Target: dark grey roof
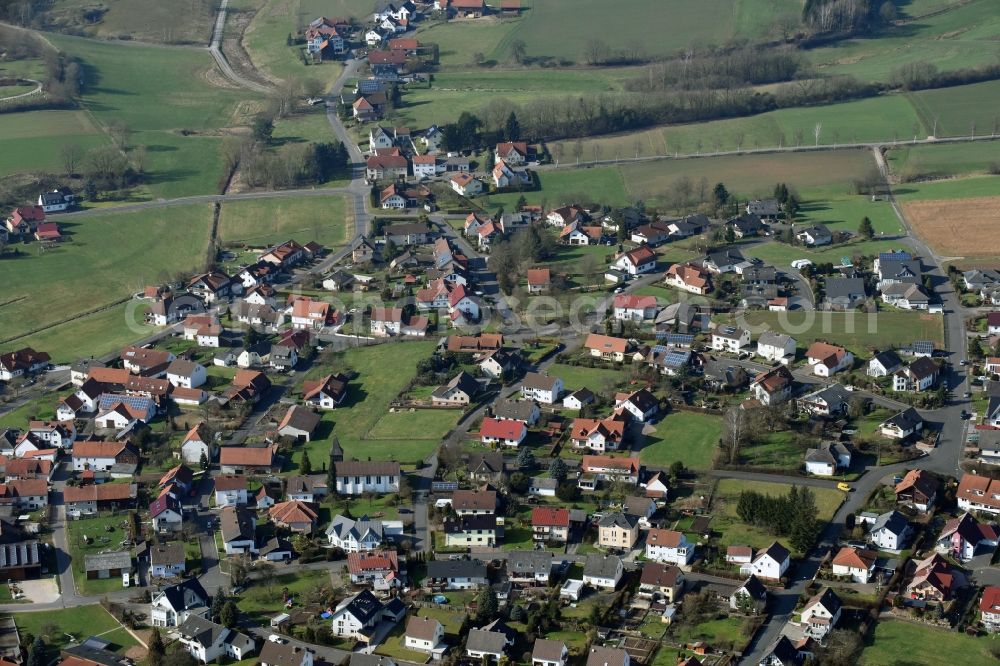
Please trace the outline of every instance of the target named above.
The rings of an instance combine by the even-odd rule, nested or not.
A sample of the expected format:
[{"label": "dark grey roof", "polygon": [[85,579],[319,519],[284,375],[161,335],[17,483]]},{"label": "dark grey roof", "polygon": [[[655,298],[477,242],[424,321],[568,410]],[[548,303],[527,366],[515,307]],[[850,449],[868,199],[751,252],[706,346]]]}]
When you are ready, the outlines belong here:
[{"label": "dark grey roof", "polygon": [[389,657],[375,654],[368,654],[357,652],[351,652],[350,657],[349,666],[396,666],[396,662]]},{"label": "dark grey roof", "polygon": [[185,556],[183,544],[177,540],[172,542],[153,546],[149,550],[150,556],[150,563],[154,565],[159,564],[172,564],[183,563],[185,560]]},{"label": "dark grey roof", "polygon": [[219,639],[228,629],[222,625],[210,621],[192,614],[176,629],[181,635],[203,646],[210,646],[216,643]]},{"label": "dark grey roof", "polygon": [[[183,581],[177,584],[166,587],[161,590],[171,608],[175,610],[205,606],[209,605],[210,597],[201,584],[197,579],[191,578]],[[185,598],[191,596],[196,597],[196,603],[189,605],[185,605]]]},{"label": "dark grey roof", "polygon": [[85,643],[64,648],[63,653],[71,655],[102,666],[124,666],[133,664],[132,660],[122,655],[103,648]]},{"label": "dark grey roof", "polygon": [[752,599],[756,600],[765,599],[767,594],[767,589],[756,576],[751,574],[749,577],[737,591],[744,590]]},{"label": "dark grey roof", "polygon": [[374,595],[370,590],[364,589],[346,602],[340,608],[354,616],[364,625],[368,624],[369,620],[379,614],[383,609],[383,605]]},{"label": "dark grey roof", "polygon": [[443,396],[449,389],[457,389],[462,391],[467,394],[470,398],[476,395],[480,389],[480,383],[471,375],[462,370],[444,386],[437,388],[434,392],[434,396]]},{"label": "dark grey roof", "polygon": [[901,534],[908,528],[908,521],[902,514],[894,510],[879,515],[871,527],[871,532],[876,532],[884,529],[890,533],[897,535]]},{"label": "dark grey roof", "polygon": [[468,651],[482,652],[493,654],[500,654],[504,652],[507,646],[508,639],[504,633],[498,632],[488,631],[481,629],[473,629],[469,631],[466,647]]},{"label": "dark grey roof", "polygon": [[454,534],[472,530],[493,530],[497,529],[497,523],[495,514],[475,514],[471,515],[463,515],[450,519],[444,520],[443,529],[446,534]]},{"label": "dark grey roof", "polygon": [[618,527],[622,529],[631,530],[637,526],[638,520],[636,516],[619,512],[605,514],[598,523],[598,527]]},{"label": "dark grey roof", "polygon": [[621,559],[614,555],[591,554],[587,556],[583,572],[584,575],[605,578],[613,578],[616,574],[621,563]]},{"label": "dark grey roof", "polygon": [[832,615],[836,615],[842,606],[841,600],[831,588],[827,587],[823,592],[818,594],[807,602],[805,608],[807,608],[818,602]]},{"label": "dark grey roof", "polygon": [[920,357],[912,362],[909,367],[909,370],[915,377],[920,378],[929,377],[937,374],[939,370],[938,365],[928,357]]},{"label": "dark grey roof", "polygon": [[899,428],[904,431],[914,429],[922,423],[922,418],[915,408],[911,407],[887,419],[885,423]]},{"label": "dark grey roof", "polygon": [[625,666],[628,654],[624,649],[595,646],[591,646],[588,656],[586,666]]},{"label": "dark grey roof", "polygon": [[130,553],[126,551],[119,551],[107,553],[85,555],[84,561],[85,565],[85,571],[96,571],[116,569],[120,569],[131,570],[132,557]]},{"label": "dark grey roof", "polygon": [[546,551],[525,551],[513,551],[508,554],[507,563],[508,573],[531,574],[549,574],[553,563],[553,553]]},{"label": "dark grey roof", "polygon": [[877,353],[872,359],[872,361],[878,361],[886,370],[890,372],[899,367],[902,363],[898,355],[895,351],[889,350],[888,350]]},{"label": "dark grey roof", "polygon": [[827,278],[825,284],[825,292],[828,299],[839,299],[860,297],[864,297],[865,293],[865,287],[864,280],[860,278]]},{"label": "dark grey roof", "polygon": [[255,538],[255,530],[252,513],[245,509],[240,507],[225,507],[220,518],[220,527],[224,543],[239,540],[251,540]]},{"label": "dark grey roof", "polygon": [[427,563],[427,577],[437,579],[466,578],[485,578],[487,574],[486,565],[478,559],[461,559],[457,560],[434,560]]},{"label": "dark grey roof", "polygon": [[500,401],[493,407],[494,417],[501,419],[517,420],[527,422],[533,413],[536,407],[535,401],[527,400],[516,400],[511,398],[507,398]]},{"label": "dark grey roof", "polygon": [[743,263],[745,259],[740,250],[736,248],[727,248],[708,253],[707,257],[707,261],[717,266],[732,265]]}]

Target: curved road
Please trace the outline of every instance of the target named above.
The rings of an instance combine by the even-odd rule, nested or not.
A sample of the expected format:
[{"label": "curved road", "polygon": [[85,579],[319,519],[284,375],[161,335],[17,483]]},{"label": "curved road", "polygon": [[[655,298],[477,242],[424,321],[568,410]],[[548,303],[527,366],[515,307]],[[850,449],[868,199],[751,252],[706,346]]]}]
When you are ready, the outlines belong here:
[{"label": "curved road", "polygon": [[247,79],[238,74],[231,66],[221,49],[224,27],[227,16],[229,0],[222,0],[215,23],[209,50],[223,74],[231,81],[240,86],[266,95],[272,92],[270,88],[261,84]]}]

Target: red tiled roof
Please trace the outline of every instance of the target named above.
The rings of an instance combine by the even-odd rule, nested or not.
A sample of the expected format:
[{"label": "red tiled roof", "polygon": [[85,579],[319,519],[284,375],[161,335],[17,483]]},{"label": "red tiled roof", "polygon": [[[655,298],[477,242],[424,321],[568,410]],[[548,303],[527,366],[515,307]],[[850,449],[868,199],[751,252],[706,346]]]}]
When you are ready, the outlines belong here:
[{"label": "red tiled roof", "polygon": [[531,521],[533,526],[543,526],[568,527],[570,522],[570,514],[568,509],[563,508],[535,507],[532,511],[532,517]]}]

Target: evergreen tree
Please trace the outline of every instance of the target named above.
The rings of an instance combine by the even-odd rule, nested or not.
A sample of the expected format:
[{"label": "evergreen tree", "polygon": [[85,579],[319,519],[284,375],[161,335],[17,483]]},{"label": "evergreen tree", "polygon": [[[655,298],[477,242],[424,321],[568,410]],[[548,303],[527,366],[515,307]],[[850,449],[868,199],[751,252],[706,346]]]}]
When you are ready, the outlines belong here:
[{"label": "evergreen tree", "polygon": [[727,189],[723,183],[719,182],[714,186],[712,196],[712,202],[716,210],[724,208],[728,202],[730,195]]},{"label": "evergreen tree", "polygon": [[724,238],[726,242],[730,244],[734,243],[736,239],[734,227],[727,225],[725,231]]},{"label": "evergreen tree", "polygon": [[533,470],[536,464],[535,458],[533,452],[528,447],[520,447],[516,461],[519,468],[523,470]]},{"label": "evergreen tree", "polygon": [[228,628],[232,628],[236,626],[238,622],[239,612],[235,603],[231,601],[227,601],[223,607],[220,616],[220,623]]},{"label": "evergreen tree", "polygon": [[210,465],[206,452],[202,451],[199,462],[199,466],[200,466],[202,470],[207,470]]},{"label": "evergreen tree", "polygon": [[150,639],[148,647],[148,655],[151,666],[158,666],[162,663],[165,652],[165,647],[158,627],[154,627]]},{"label": "evergreen tree", "polygon": [[308,452],[304,451],[300,462],[299,470],[302,475],[308,475],[312,473],[312,464],[308,454]]},{"label": "evergreen tree", "polygon": [[477,605],[476,618],[478,622],[491,622],[497,614],[499,609],[499,604],[495,593],[490,586],[483,586],[480,590],[477,596]]},{"label": "evergreen tree", "polygon": [[790,193],[784,207],[786,217],[789,221],[793,221],[796,217],[799,210],[799,203],[797,198]]},{"label": "evergreen tree", "polygon": [[557,457],[553,459],[549,466],[549,477],[561,482],[565,480],[568,474],[568,468],[566,464],[562,459]]},{"label": "evergreen tree", "polygon": [[865,216],[862,220],[859,227],[859,231],[860,235],[867,239],[871,239],[874,235],[874,230],[873,225],[869,217]]},{"label": "evergreen tree", "polygon": [[520,125],[517,117],[514,111],[511,111],[505,123],[505,136],[508,141],[516,141],[520,139],[521,133]]},{"label": "evergreen tree", "polygon": [[211,606],[211,614],[213,622],[218,622],[223,608],[226,602],[226,598],[222,587],[218,588],[214,597],[213,598]]}]

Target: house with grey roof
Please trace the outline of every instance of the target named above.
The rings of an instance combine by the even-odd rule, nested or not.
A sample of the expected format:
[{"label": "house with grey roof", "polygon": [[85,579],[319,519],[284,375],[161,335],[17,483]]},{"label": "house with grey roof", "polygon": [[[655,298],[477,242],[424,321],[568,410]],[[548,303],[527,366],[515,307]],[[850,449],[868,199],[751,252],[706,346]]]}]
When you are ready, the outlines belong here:
[{"label": "house with grey roof", "polygon": [[507,560],[507,572],[509,580],[513,583],[518,584],[535,585],[540,584],[545,585],[549,582],[554,561],[552,552],[542,550],[520,550],[509,552]]},{"label": "house with grey roof", "polygon": [[794,360],[796,349],[796,340],[786,334],[778,333],[771,331],[766,331],[758,337],[756,354],[767,361],[779,361],[787,364]]},{"label": "house with grey roof", "polygon": [[839,470],[849,468],[851,463],[851,450],[841,442],[823,442],[818,446],[807,450],[805,458],[805,469],[808,474],[824,476],[833,476]]},{"label": "house with grey roof", "polygon": [[905,548],[911,531],[910,524],[904,515],[894,510],[878,515],[870,529],[868,535],[868,540],[880,550],[898,552]]},{"label": "house with grey roof", "polygon": [[346,552],[359,552],[377,550],[387,541],[388,537],[382,521],[377,519],[369,519],[367,514],[356,520],[339,514],[332,521],[326,531],[329,544]]},{"label": "house with grey roof", "polygon": [[563,641],[559,641],[540,638],[536,638],[534,644],[531,656],[532,666],[565,666],[568,656],[568,650],[566,645]]},{"label": "house with grey roof", "polygon": [[540,409],[537,403],[531,400],[507,398],[497,402],[493,407],[493,412],[494,418],[501,420],[515,420],[520,421],[529,426],[535,425],[540,417]]},{"label": "house with grey roof", "polygon": [[489,624],[479,629],[473,629],[469,631],[466,646],[466,656],[476,659],[483,659],[499,661],[514,643],[516,638],[516,633],[499,620],[495,620]]},{"label": "house with grey roof", "polygon": [[434,560],[427,563],[427,571],[425,585],[433,589],[473,589],[488,583],[486,565],[479,559],[459,559],[457,560]]},{"label": "house with grey roof", "polygon": [[371,640],[379,623],[384,621],[397,624],[406,615],[406,606],[398,597],[383,603],[367,588],[356,594],[341,601],[331,615],[331,628],[335,636],[353,638],[365,643]]},{"label": "house with grey roof", "polygon": [[831,244],[833,238],[829,228],[821,224],[817,224],[796,230],[796,238],[806,246],[816,247]]},{"label": "house with grey roof", "polygon": [[433,404],[441,406],[462,406],[470,404],[473,398],[479,393],[481,386],[478,380],[468,373],[461,371],[445,385],[437,387],[432,394],[431,399]]},{"label": "house with grey roof", "polygon": [[252,655],[256,648],[254,638],[194,615],[190,615],[177,629],[179,642],[194,659],[202,663],[212,662],[221,657],[227,657],[237,660],[242,660]]},{"label": "house with grey roof", "polygon": [[599,646],[594,645],[590,648],[585,666],[630,666],[630,657],[628,652],[624,649]]},{"label": "house with grey roof", "polygon": [[211,597],[197,579],[191,578],[176,584],[164,587],[153,594],[150,604],[150,615],[153,627],[172,627],[184,623],[191,614],[205,619],[210,609]]},{"label": "house with grey roof", "polygon": [[825,304],[828,309],[835,310],[850,310],[858,307],[863,304],[866,298],[865,284],[863,278],[840,278],[830,277],[825,280],[824,290],[825,294]]},{"label": "house with grey roof", "polygon": [[583,574],[583,583],[599,588],[615,590],[623,575],[624,567],[622,560],[617,555],[589,554],[585,563]]}]

